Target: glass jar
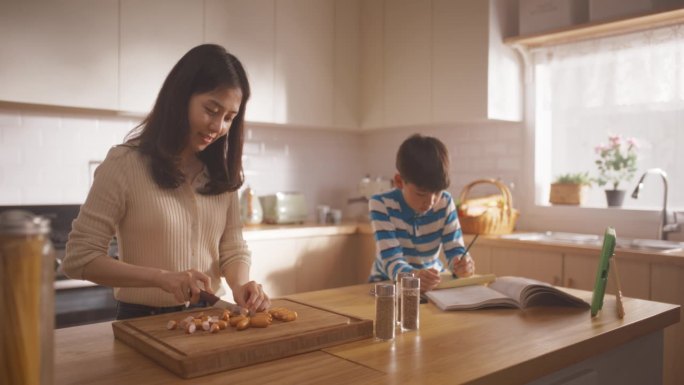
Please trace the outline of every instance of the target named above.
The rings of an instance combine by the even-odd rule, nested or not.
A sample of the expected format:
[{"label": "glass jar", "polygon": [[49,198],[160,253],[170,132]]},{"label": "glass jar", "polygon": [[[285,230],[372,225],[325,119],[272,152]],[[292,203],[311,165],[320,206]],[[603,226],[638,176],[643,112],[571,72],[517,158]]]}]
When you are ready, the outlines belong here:
[{"label": "glass jar", "polygon": [[395,286],[392,284],[375,284],[375,291],[376,300],[375,307],[376,312],[375,323],[375,337],[379,340],[391,340],[395,338]]},{"label": "glass jar", "polygon": [[0,213],[0,308],[4,313],[0,320],[0,384],[36,384],[49,385],[53,383],[54,348],[53,339],[55,314],[54,309],[54,250],[49,239],[50,227],[49,220],[21,210],[10,210]]},{"label": "glass jar", "polygon": [[401,324],[401,330],[406,331],[417,330],[419,327],[419,315],[420,293],[420,278],[414,277],[403,277],[401,283],[401,305],[402,309]]}]

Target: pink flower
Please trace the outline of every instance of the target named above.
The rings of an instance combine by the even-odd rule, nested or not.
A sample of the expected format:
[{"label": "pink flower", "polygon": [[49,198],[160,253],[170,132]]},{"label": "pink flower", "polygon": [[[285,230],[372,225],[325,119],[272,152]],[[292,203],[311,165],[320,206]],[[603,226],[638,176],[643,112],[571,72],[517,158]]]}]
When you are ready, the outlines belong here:
[{"label": "pink flower", "polygon": [[638,141],[635,138],[631,137],[627,139],[627,143],[630,148],[633,148],[638,149],[639,147]]},{"label": "pink flower", "polygon": [[608,137],[612,147],[619,147],[621,143],[621,136],[617,135],[613,135]]},{"label": "pink flower", "polygon": [[599,154],[606,148],[604,144],[599,144],[599,145],[595,147],[595,151],[598,155]]},{"label": "pink flower", "polygon": [[598,168],[599,174],[597,181],[598,185],[601,186],[608,184],[613,186],[616,190],[621,182],[628,182],[633,178],[637,168],[637,140],[631,137],[625,140],[621,135],[609,135],[609,142],[607,146],[601,144],[595,148],[598,158],[595,162]]}]

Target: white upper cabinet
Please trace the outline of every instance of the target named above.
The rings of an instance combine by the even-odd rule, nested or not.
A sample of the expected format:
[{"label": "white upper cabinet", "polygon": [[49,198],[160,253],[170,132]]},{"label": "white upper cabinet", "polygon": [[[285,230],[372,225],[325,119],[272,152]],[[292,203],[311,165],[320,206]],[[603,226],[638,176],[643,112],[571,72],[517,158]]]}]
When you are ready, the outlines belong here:
[{"label": "white upper cabinet", "polygon": [[516,35],[518,30],[518,11],[517,2],[506,0],[490,0],[489,21],[488,69],[487,74],[488,105],[487,118],[496,120],[517,121],[523,121],[523,79],[522,75],[524,66],[518,53],[504,44],[503,38]]},{"label": "white upper cabinet", "polygon": [[385,110],[384,119],[384,125],[389,126],[420,124],[431,121],[430,107],[432,102],[431,91],[432,68],[431,19],[431,0],[391,0],[385,2],[384,45],[384,106]]},{"label": "white upper cabinet", "polygon": [[275,79],[274,83],[275,111],[275,122],[280,123],[290,123],[315,126],[332,126],[334,102],[333,94],[334,86],[334,0],[276,0],[275,36]]},{"label": "white upper cabinet", "polygon": [[120,21],[121,30],[120,53],[120,87],[119,110],[146,113],[150,111],[164,80],[177,61],[191,48],[203,42],[203,2],[198,0],[121,0]]},{"label": "white upper cabinet", "polygon": [[362,99],[364,103],[361,119],[362,127],[369,128],[410,125],[484,121],[490,119],[518,121],[522,119],[522,88],[519,59],[515,52],[503,44],[503,38],[515,24],[518,6],[504,0],[476,1],[466,0],[372,0],[363,4],[361,20],[363,39],[362,48]]},{"label": "white upper cabinet", "polygon": [[321,128],[367,128],[483,121],[492,119],[517,121],[522,119],[521,61],[516,53],[503,44],[502,37],[516,34],[517,2],[502,0],[103,0],[29,1],[0,1],[0,101],[4,101],[148,113],[170,69],[191,48],[204,42],[221,44],[241,60],[249,76],[252,93],[246,116],[248,121]]},{"label": "white upper cabinet", "polygon": [[361,5],[359,0],[335,0],[334,61],[334,87],[333,91],[334,105],[333,123],[335,127],[350,128],[358,128],[360,123],[360,62],[359,58],[360,38],[360,15]]},{"label": "white upper cabinet", "polygon": [[0,1],[0,100],[14,102],[101,109],[117,109],[118,30],[118,0],[31,1]]},{"label": "white upper cabinet", "polygon": [[246,116],[248,121],[326,128],[357,128],[359,124],[359,44],[360,0],[104,0],[95,2],[88,0],[71,0],[55,2],[30,1],[20,2],[0,2],[0,100],[4,101],[114,110],[144,114],[150,111],[166,77],[173,66],[189,49],[204,42],[221,44],[242,61],[249,76],[252,93]]},{"label": "white upper cabinet", "polygon": [[382,127],[384,122],[384,48],[384,27],[383,23],[384,5],[384,0],[365,0],[361,3],[360,26],[362,38],[362,43],[359,48],[360,56],[360,117],[361,125],[365,127]]},{"label": "white upper cabinet", "polygon": [[222,45],[241,61],[247,73],[251,90],[251,96],[246,113],[246,120],[254,122],[275,122],[274,90],[275,26],[275,5],[274,0],[208,0],[204,3],[206,7],[205,32],[205,41]]},{"label": "white upper cabinet", "polygon": [[358,88],[359,76],[358,50],[359,30],[359,0],[271,0],[241,1],[207,0],[206,4],[205,21],[205,40],[223,45],[241,60],[249,76],[252,93],[247,112],[247,121],[321,127],[358,127],[359,92]]},{"label": "white upper cabinet", "polygon": [[433,45],[432,63],[434,71],[431,81],[432,91],[432,120],[437,123],[460,121],[479,120],[487,117],[487,99],[488,49],[489,25],[487,18],[489,8],[488,1],[435,0],[433,8],[432,32],[433,38]]}]

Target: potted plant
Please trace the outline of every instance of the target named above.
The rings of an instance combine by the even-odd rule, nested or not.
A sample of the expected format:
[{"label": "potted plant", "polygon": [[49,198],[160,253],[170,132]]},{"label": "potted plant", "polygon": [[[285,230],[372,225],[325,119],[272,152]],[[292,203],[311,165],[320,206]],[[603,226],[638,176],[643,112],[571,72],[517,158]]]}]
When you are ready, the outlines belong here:
[{"label": "potted plant", "polygon": [[549,202],[553,204],[580,205],[584,202],[586,188],[592,184],[592,180],[588,172],[579,172],[577,173],[568,173],[559,175],[551,185],[551,188]]},{"label": "potted plant", "polygon": [[629,138],[625,140],[619,135],[610,135],[608,145],[601,144],[595,148],[596,152],[599,157],[595,162],[599,172],[599,176],[597,182],[599,186],[607,185],[613,188],[605,189],[608,207],[621,207],[624,199],[625,190],[619,189],[620,183],[632,180],[637,170],[637,152],[638,146],[637,141],[633,138]]}]

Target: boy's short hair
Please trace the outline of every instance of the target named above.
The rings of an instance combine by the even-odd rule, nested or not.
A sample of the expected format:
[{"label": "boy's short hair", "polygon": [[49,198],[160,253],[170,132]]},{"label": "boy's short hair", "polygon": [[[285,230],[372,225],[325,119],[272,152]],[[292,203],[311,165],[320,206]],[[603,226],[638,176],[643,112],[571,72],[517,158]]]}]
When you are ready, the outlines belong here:
[{"label": "boy's short hair", "polygon": [[449,171],[449,157],[447,148],[439,139],[419,134],[414,134],[405,140],[398,149],[396,160],[396,167],[401,177],[405,182],[413,184],[420,188],[433,192],[441,191],[447,188],[450,184]]}]

